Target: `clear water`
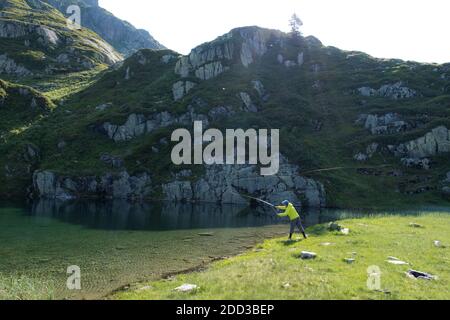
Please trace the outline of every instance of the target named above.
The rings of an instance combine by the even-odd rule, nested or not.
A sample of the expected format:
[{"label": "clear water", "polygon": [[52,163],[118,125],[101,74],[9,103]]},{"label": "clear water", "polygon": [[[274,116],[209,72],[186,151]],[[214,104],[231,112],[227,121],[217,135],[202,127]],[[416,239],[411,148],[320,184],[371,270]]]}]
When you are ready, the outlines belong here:
[{"label": "clear water", "polygon": [[[192,269],[222,257],[235,255],[248,249],[267,238],[286,234],[288,230],[286,223],[275,217],[273,212],[255,208],[206,204],[199,205],[164,203],[130,203],[126,201],[109,201],[105,202],[91,201],[62,202],[53,200],[43,200],[30,203],[0,203],[0,276],[24,276],[40,281],[50,281],[54,287],[53,298],[84,299],[101,298],[114,290],[131,283],[155,279],[168,275]],[[326,210],[321,212],[311,211],[305,213],[305,227],[352,216],[365,215],[369,212],[353,212],[338,210]],[[67,268],[73,265],[81,267],[81,290],[72,291],[66,288]],[[412,210],[407,214],[414,214],[418,210]]]}]

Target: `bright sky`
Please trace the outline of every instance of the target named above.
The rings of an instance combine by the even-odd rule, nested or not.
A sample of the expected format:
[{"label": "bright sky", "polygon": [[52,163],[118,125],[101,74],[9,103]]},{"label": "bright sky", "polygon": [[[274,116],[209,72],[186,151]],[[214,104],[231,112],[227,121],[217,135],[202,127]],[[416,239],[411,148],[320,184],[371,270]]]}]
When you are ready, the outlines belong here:
[{"label": "bright sky", "polygon": [[297,13],[304,22],[303,34],[316,36],[325,44],[348,50],[359,50],[381,58],[398,58],[423,62],[450,62],[450,17],[450,1],[446,0],[169,0],[152,1],[144,0],[100,0],[100,5],[120,18],[128,21],[137,27],[148,30],[156,39],[170,49],[186,54],[194,47],[204,42],[212,40],[236,27],[252,25],[289,31],[288,21],[293,12]]}]

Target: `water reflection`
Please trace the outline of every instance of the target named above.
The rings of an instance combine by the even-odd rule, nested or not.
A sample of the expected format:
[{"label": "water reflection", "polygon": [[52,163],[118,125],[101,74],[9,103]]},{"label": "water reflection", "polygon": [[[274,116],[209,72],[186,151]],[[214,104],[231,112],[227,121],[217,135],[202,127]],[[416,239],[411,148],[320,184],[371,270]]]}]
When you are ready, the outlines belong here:
[{"label": "water reflection", "polygon": [[81,225],[89,228],[111,230],[170,230],[216,228],[234,228],[255,227],[275,224],[280,222],[272,212],[267,211],[263,208],[252,208],[244,206],[207,204],[196,204],[161,202],[144,202],[134,203],[122,200],[102,201],[66,201],[42,199],[31,203],[28,210],[29,214],[37,218],[53,218],[67,223]]},{"label": "water reflection", "polygon": [[[236,228],[257,227],[285,223],[286,221],[276,217],[274,211],[269,208],[259,206],[253,207],[234,205],[221,205],[208,203],[196,204],[165,202],[141,202],[135,203],[122,200],[99,201],[89,200],[67,201],[42,199],[29,203],[27,210],[28,214],[40,220],[40,223],[45,223],[45,219],[56,219],[63,222],[82,226],[93,229],[108,230],[150,230],[155,231],[216,228]],[[342,219],[360,217],[371,215],[384,215],[387,211],[347,210],[319,210],[310,209],[302,212],[303,220],[305,227]],[[432,211],[437,208],[416,209],[399,211],[391,210],[388,214],[414,215],[426,211]],[[450,208],[438,208],[442,213]]]}]

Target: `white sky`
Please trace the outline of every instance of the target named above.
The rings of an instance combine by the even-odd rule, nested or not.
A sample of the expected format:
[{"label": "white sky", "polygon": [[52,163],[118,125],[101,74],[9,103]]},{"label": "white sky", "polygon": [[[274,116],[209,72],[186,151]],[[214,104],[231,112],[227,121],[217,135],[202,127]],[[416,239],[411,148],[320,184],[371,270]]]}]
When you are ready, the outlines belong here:
[{"label": "white sky", "polygon": [[128,21],[137,27],[148,30],[155,38],[168,48],[186,54],[194,47],[204,42],[212,40],[236,27],[252,25],[289,31],[288,21],[293,12],[297,13],[304,22],[303,34],[316,36],[326,45],[332,45],[342,49],[362,51],[381,58],[398,58],[423,62],[450,62],[450,0],[219,0],[161,0],[157,1],[141,0],[100,0],[100,5],[120,18]]}]

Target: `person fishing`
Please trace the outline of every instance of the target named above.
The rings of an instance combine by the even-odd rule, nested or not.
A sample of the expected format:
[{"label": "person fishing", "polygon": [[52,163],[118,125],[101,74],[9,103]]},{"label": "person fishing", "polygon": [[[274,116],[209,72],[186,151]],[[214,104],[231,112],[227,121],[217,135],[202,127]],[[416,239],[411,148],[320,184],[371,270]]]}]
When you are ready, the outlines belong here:
[{"label": "person fishing", "polygon": [[292,237],[295,232],[295,229],[298,229],[303,235],[306,240],[307,236],[304,229],[302,225],[300,216],[293,204],[291,203],[287,200],[283,201],[281,206],[276,206],[277,209],[285,211],[276,215],[281,218],[284,217],[288,217],[290,220],[290,231],[289,240],[292,240]]}]

